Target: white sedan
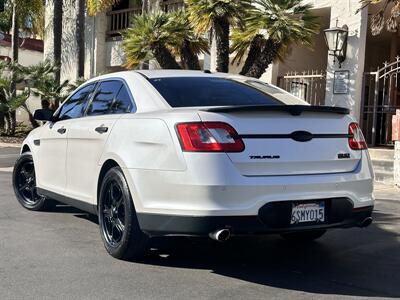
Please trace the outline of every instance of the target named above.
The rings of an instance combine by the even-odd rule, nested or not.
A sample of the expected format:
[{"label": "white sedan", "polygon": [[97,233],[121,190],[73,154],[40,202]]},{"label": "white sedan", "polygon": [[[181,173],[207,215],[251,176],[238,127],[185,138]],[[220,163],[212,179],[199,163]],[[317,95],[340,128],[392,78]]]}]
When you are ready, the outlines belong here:
[{"label": "white sedan", "polygon": [[208,236],[219,241],[225,241],[232,235],[243,235],[277,233],[290,240],[305,241],[319,238],[329,228],[364,227],[370,225],[374,201],[373,194],[373,174],[365,141],[358,125],[345,108],[313,106],[272,85],[247,77],[196,71],[133,71],[110,74],[92,79],[77,89],[54,114],[47,110],[36,110],[35,118],[46,122],[43,126],[32,131],[23,143],[21,154],[14,168],[13,183],[18,201],[29,210],[42,210],[55,200],[98,215],[101,234],[106,249],[114,257],[124,259],[139,259],[146,251],[149,239],[155,236],[177,235],[190,236]]}]

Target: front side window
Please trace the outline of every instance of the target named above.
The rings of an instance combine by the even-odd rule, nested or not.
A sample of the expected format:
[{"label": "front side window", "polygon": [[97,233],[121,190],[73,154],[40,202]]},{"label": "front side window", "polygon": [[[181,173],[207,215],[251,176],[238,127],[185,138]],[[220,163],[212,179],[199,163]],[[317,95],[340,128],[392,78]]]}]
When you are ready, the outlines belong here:
[{"label": "front side window", "polygon": [[105,81],[100,84],[98,89],[97,89],[92,101],[89,106],[87,113],[87,115],[102,115],[110,113],[112,105],[116,96],[122,87],[123,83],[119,81]]},{"label": "front side window", "polygon": [[150,82],[169,104],[172,107],[186,107],[209,106],[224,106],[247,105],[289,105],[294,103],[299,104],[305,103],[299,99],[288,101],[283,97],[275,97],[271,91],[265,88],[261,88],[252,84],[246,82],[228,78],[208,77],[168,77],[166,78],[156,78],[150,79]]},{"label": "front side window", "polygon": [[93,83],[85,86],[80,89],[67,100],[63,105],[60,110],[58,117],[58,119],[63,120],[78,118],[83,116],[85,109],[87,105],[87,102],[97,83]]}]

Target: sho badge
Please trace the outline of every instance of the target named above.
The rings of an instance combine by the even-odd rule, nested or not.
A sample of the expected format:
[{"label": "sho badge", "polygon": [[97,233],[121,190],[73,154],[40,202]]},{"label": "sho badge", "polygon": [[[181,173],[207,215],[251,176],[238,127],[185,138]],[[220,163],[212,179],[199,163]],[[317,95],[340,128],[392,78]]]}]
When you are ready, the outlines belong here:
[{"label": "sho badge", "polygon": [[280,159],[280,156],[278,155],[253,155],[249,156],[250,158],[251,159],[261,159],[259,160],[268,159]]}]

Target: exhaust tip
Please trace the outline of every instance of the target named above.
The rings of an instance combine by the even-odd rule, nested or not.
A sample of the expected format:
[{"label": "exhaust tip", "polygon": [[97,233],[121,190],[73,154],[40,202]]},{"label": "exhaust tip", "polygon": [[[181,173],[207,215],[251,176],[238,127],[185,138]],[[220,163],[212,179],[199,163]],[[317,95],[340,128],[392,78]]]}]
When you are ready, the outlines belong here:
[{"label": "exhaust tip", "polygon": [[369,224],[370,226],[373,220],[372,217],[368,217],[366,218],[360,223],[360,227],[364,228],[369,226]]},{"label": "exhaust tip", "polygon": [[220,229],[210,233],[209,235],[211,239],[221,242],[223,242],[227,241],[230,237],[231,234],[229,229]]}]

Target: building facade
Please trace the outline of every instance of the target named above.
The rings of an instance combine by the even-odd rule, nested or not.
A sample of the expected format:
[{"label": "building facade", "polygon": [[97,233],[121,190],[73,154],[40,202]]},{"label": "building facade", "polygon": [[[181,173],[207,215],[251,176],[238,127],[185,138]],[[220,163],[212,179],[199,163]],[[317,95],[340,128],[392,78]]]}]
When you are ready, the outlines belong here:
[{"label": "building facade", "polygon": [[[391,146],[391,117],[398,107],[398,84],[397,80],[398,64],[398,45],[399,34],[385,32],[375,37],[370,34],[369,14],[374,14],[374,7],[360,10],[360,0],[303,0],[312,5],[314,14],[320,17],[321,31],[316,37],[312,49],[295,45],[284,62],[276,62],[268,67],[262,79],[277,85],[306,100],[312,104],[342,106],[348,107],[362,125],[368,142],[372,146]],[[121,0],[118,6],[107,12],[93,17],[87,16],[85,26],[85,77],[89,78],[100,74],[124,70],[124,56],[120,32],[129,26],[131,16],[142,13],[142,7],[135,6],[134,1]],[[78,63],[76,55],[78,48],[76,34],[76,19],[78,8],[78,0],[64,0],[62,71],[63,77],[73,81],[77,76]],[[347,46],[346,59],[340,66],[328,52],[323,30],[337,26],[347,25],[349,34]],[[171,11],[184,8],[183,0],[149,0],[150,11]],[[52,10],[50,1],[48,1],[46,16],[46,24],[45,57],[51,59],[52,51],[51,20]],[[215,70],[215,47],[211,46],[211,55],[199,57],[204,69]],[[230,72],[236,73],[240,70],[240,66],[231,65]],[[149,68],[157,68],[156,63],[151,63]]]}]

